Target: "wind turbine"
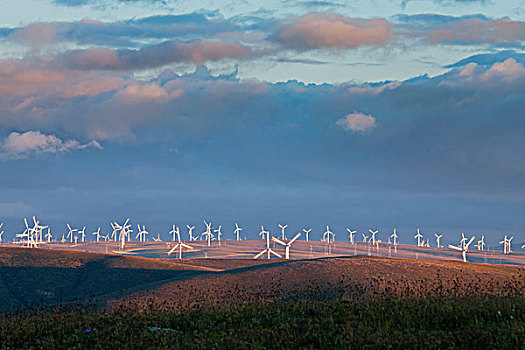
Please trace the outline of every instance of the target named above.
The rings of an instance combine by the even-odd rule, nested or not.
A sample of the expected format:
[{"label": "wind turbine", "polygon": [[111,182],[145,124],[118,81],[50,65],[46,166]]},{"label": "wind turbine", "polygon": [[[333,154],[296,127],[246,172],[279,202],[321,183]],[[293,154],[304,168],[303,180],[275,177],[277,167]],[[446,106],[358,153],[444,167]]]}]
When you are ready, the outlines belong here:
[{"label": "wind turbine", "polygon": [[393,233],[390,237],[394,238],[393,239],[393,245],[396,246],[398,245],[398,241],[397,240],[398,236],[396,232],[396,228],[395,227]]},{"label": "wind turbine", "polygon": [[269,235],[269,231],[264,230],[264,228],[261,224],[261,230],[259,234],[261,236],[262,236],[263,241],[265,239],[265,235],[267,236]]},{"label": "wind turbine", "polygon": [[74,233],[79,231],[77,230],[79,229],[72,229],[70,225],[68,224],[66,224],[69,230],[68,235],[67,233],[67,238],[71,239],[70,240],[70,243],[72,243],[74,238]]},{"label": "wind turbine", "polygon": [[[172,230],[169,232],[172,236],[172,241],[174,241],[176,240],[176,236],[180,235],[179,228],[178,226],[172,225]],[[191,234],[190,236],[190,241],[191,239]]]},{"label": "wind turbine", "polygon": [[296,234],[297,235],[286,243],[274,237],[272,237],[272,240],[284,246],[285,246],[285,259],[289,259],[289,253],[291,244],[302,235],[301,234],[300,232]]},{"label": "wind turbine", "polygon": [[281,226],[283,225],[279,224],[277,225],[281,228],[282,234],[282,238],[280,239],[284,240],[286,239],[285,234],[285,229],[286,229],[288,225]]},{"label": "wind turbine", "polygon": [[442,238],[443,234],[439,235],[436,233],[434,234],[436,238],[437,247],[439,248],[443,246],[440,245],[440,239]]},{"label": "wind turbine", "polygon": [[160,233],[159,232],[156,238],[154,237],[152,237],[153,241],[157,242],[161,242],[162,241],[160,237]]},{"label": "wind turbine", "polygon": [[[0,245],[2,242],[2,237],[4,233],[3,229],[0,233]],[[0,229],[2,228],[3,224],[3,223],[4,222],[0,223]]]},{"label": "wind turbine", "polygon": [[193,230],[194,230],[195,226],[192,226],[186,225],[189,231],[189,240],[191,241],[195,240],[192,234]]},{"label": "wind turbine", "polygon": [[[48,243],[50,243],[52,238],[52,235],[50,231],[50,230],[49,226],[47,229],[47,233],[46,233],[45,237]],[[1,244],[1,240],[0,238],[0,242]]]},{"label": "wind turbine", "polygon": [[304,233],[305,233],[305,237],[306,241],[309,241],[309,233],[310,233],[312,229],[303,229]]},{"label": "wind turbine", "polygon": [[484,236],[483,234],[480,240],[479,240],[475,246],[478,250],[483,251],[486,244],[485,244],[484,240]]},{"label": "wind turbine", "polygon": [[202,236],[206,236],[206,238],[208,242],[208,247],[211,246],[211,241],[214,236],[213,236],[211,228],[212,223],[207,223],[204,219],[204,223],[206,226],[206,231],[202,233]]},{"label": "wind turbine", "polygon": [[372,245],[375,245],[376,243],[375,235],[378,233],[378,230],[374,231],[371,229],[369,229],[370,234],[371,232],[371,237]]},{"label": "wind turbine", "polygon": [[345,229],[348,231],[349,235],[349,240],[351,244],[355,244],[354,239],[355,233],[358,231],[353,231],[349,228]]},{"label": "wind turbine", "polygon": [[85,242],[85,236],[86,238],[85,231],[85,227],[86,229],[85,225],[82,230],[78,230],[78,233],[82,234],[81,235],[81,242]]},{"label": "wind turbine", "polygon": [[98,227],[97,231],[93,232],[92,234],[96,236],[96,242],[98,243],[100,239],[101,235],[100,234],[100,227]]},{"label": "wind turbine", "polygon": [[420,233],[420,231],[418,227],[417,230],[417,234],[413,237],[416,238],[417,238],[417,246],[420,247],[422,246],[421,239],[423,237]]},{"label": "wind turbine", "polygon": [[472,236],[470,240],[462,246],[458,246],[450,245],[449,243],[449,248],[457,250],[462,252],[463,261],[466,262],[467,262],[467,256],[468,248],[473,241],[475,237],[476,236]]},{"label": "wind turbine", "polygon": [[235,223],[235,227],[236,227],[234,231],[234,233],[236,236],[236,240],[238,241],[240,240],[240,236],[239,235],[242,230],[243,229],[238,226],[238,223]]},{"label": "wind turbine", "polygon": [[330,230],[329,225],[326,226],[326,231],[324,232],[322,241],[323,241],[329,244],[334,242],[335,240],[335,234],[331,231]]},{"label": "wind turbine", "polygon": [[261,227],[263,232],[266,234],[266,242],[267,240],[266,248],[259,253],[253,257],[253,259],[257,259],[265,253],[267,253],[267,258],[270,259],[272,254],[280,258],[282,258],[282,256],[271,249],[270,246],[269,232],[267,231],[263,231],[265,230]]},{"label": "wind turbine", "polygon": [[136,238],[139,238],[140,243],[141,242],[145,242],[147,238],[145,237],[150,233],[146,230],[145,225],[142,225],[142,230],[139,223],[138,225],[137,223],[138,230],[138,234],[137,232]]},{"label": "wind turbine", "polygon": [[217,237],[219,248],[221,245],[221,235],[222,237],[221,227],[223,226],[219,225],[218,228],[213,231],[217,233]]},{"label": "wind turbine", "polygon": [[[178,243],[168,252],[168,256],[172,254],[175,250],[179,249],[179,259],[182,259],[182,248],[192,249],[194,248],[190,246],[183,243],[181,240],[179,231],[177,230],[176,234],[177,234]],[[192,230],[194,228],[193,226]]]},{"label": "wind turbine", "polygon": [[465,236],[463,232],[461,233],[462,235],[462,239],[460,241],[460,246],[463,247],[464,247],[465,243],[467,242],[467,238]]},{"label": "wind turbine", "polygon": [[511,242],[514,237],[512,235],[507,241],[507,254],[510,254],[512,252],[511,247]]},{"label": "wind turbine", "polygon": [[499,242],[499,244],[503,244],[504,255],[505,254],[507,254],[507,244],[508,238],[507,240],[507,235],[505,235],[504,238],[504,240]]},{"label": "wind turbine", "polygon": [[362,233],[363,239],[363,243],[366,243],[368,238],[369,237],[364,234],[366,233]]}]

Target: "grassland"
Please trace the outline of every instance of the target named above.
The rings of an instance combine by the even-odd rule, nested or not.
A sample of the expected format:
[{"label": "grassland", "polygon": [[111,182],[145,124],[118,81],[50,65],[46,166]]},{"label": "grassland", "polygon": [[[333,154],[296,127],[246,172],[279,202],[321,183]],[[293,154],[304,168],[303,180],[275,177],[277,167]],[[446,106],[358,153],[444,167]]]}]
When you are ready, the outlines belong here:
[{"label": "grassland", "polygon": [[77,252],[9,248],[0,250],[0,296],[7,307],[0,315],[0,348],[61,349],[169,348],[180,349],[271,349],[294,348],[318,349],[525,349],[525,268],[518,266],[473,264],[444,261],[357,257],[288,261],[267,261],[216,259],[173,261]]},{"label": "grassland", "polygon": [[521,297],[466,297],[462,298],[438,298],[403,300],[395,299],[348,301],[310,301],[300,300],[229,307],[199,308],[181,312],[153,312],[143,313],[126,310],[114,311],[110,313],[91,311],[85,309],[36,311],[4,317],[0,320],[1,348],[26,348],[145,349],[162,348],[185,349],[281,349],[285,348],[330,349],[523,349],[525,342],[525,299]]}]

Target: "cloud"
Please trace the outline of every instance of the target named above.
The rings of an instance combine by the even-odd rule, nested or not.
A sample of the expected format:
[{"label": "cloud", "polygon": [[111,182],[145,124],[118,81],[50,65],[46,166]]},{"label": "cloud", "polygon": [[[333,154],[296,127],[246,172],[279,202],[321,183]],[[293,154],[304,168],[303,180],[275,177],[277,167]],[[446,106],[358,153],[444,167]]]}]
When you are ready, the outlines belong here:
[{"label": "cloud", "polygon": [[364,132],[369,131],[377,127],[376,120],[373,116],[357,112],[355,112],[345,116],[344,118],[337,120],[336,124],[346,130],[349,130],[355,132]]},{"label": "cloud", "polygon": [[17,159],[30,157],[45,153],[57,153],[68,152],[92,147],[100,149],[102,148],[98,142],[94,140],[86,144],[81,144],[77,141],[73,139],[64,141],[53,135],[48,135],[44,134],[39,131],[30,131],[23,133],[11,132],[0,146],[0,157],[3,159]]},{"label": "cloud", "polygon": [[513,46],[520,45],[525,38],[525,23],[520,21],[513,21],[506,17],[498,19],[491,19],[481,15],[476,15],[459,17],[427,14],[424,15],[401,15],[396,17],[398,21],[405,23],[405,33],[410,37],[414,37],[421,38],[428,43],[435,44],[462,45],[471,45],[488,44],[496,46]]},{"label": "cloud", "polygon": [[228,58],[237,59],[245,59],[252,56],[253,52],[250,48],[239,43],[232,43],[210,40],[180,41],[175,40],[153,45],[145,46],[138,50],[124,49],[117,50],[108,48],[91,48],[66,52],[56,58],[54,64],[58,66],[64,66],[70,69],[83,70],[99,69],[104,70],[136,70],[160,67],[168,64],[177,62],[192,63],[200,65],[208,61],[217,61]]},{"label": "cloud", "polygon": [[494,63],[491,68],[484,73],[483,78],[489,80],[495,77],[501,77],[507,81],[514,81],[519,78],[525,76],[525,67],[520,63],[516,62],[516,60],[512,58],[509,58],[502,62]]},{"label": "cloud", "polygon": [[378,18],[374,19],[367,19],[351,18],[332,13],[327,12],[325,13],[311,13],[298,17],[291,17],[283,20],[281,27],[272,35],[272,39],[285,47],[295,49],[301,50],[322,48],[341,49],[355,48],[361,46],[382,46],[386,44],[390,38],[390,25],[386,20]]}]

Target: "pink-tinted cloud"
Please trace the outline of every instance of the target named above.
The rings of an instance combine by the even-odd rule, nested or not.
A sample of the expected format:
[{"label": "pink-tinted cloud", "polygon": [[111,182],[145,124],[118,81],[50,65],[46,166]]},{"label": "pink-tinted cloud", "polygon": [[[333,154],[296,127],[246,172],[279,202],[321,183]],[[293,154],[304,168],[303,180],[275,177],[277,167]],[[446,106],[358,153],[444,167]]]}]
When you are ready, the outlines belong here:
[{"label": "pink-tinted cloud", "polygon": [[496,20],[490,20],[474,17],[476,18],[467,18],[443,24],[431,26],[422,33],[428,42],[434,43],[457,44],[480,44],[485,43],[489,44],[512,43],[519,42],[525,39],[525,24],[521,22],[512,21],[507,18],[503,18]]},{"label": "pink-tinted cloud", "polygon": [[154,45],[146,46],[137,50],[124,49],[118,50],[106,48],[92,48],[68,52],[59,56],[55,61],[55,65],[60,66],[65,66],[71,69],[82,69],[87,70],[91,69],[108,70],[133,70],[160,67],[172,63],[181,62],[192,63],[200,65],[208,61],[217,61],[230,58],[235,59],[245,59],[252,56],[252,50],[248,47],[241,44],[210,40],[198,40],[185,42],[174,40]]},{"label": "pink-tinted cloud", "polygon": [[274,40],[286,47],[297,49],[306,49],[327,48],[340,49],[351,48],[370,45],[385,45],[388,41],[390,37],[391,27],[388,21],[379,18],[373,19],[365,19],[351,18],[332,13],[311,13],[298,17],[294,17],[284,21],[283,25],[273,36]]},{"label": "pink-tinted cloud", "polygon": [[164,88],[154,83],[146,84],[143,85],[136,83],[128,86],[117,94],[118,97],[127,102],[135,103],[139,102],[150,101],[165,101],[171,98],[178,98],[183,94],[184,90],[180,88],[170,92]]},{"label": "pink-tinted cloud", "polygon": [[502,62],[498,62],[492,65],[492,67],[483,74],[483,79],[487,80],[495,78],[502,78],[507,81],[513,81],[524,76],[525,76],[525,67],[520,63],[516,62],[516,59],[510,58]]},{"label": "pink-tinted cloud", "polygon": [[355,112],[345,116],[344,118],[337,120],[336,124],[346,130],[357,132],[364,132],[369,131],[377,127],[376,120],[373,116],[357,112]]},{"label": "pink-tinted cloud", "polygon": [[0,158],[5,159],[10,159],[25,158],[44,153],[59,153],[92,147],[100,149],[102,148],[98,142],[94,140],[86,144],[81,144],[77,141],[73,139],[64,141],[54,135],[48,135],[44,134],[39,131],[29,131],[24,133],[11,132],[0,147]]}]

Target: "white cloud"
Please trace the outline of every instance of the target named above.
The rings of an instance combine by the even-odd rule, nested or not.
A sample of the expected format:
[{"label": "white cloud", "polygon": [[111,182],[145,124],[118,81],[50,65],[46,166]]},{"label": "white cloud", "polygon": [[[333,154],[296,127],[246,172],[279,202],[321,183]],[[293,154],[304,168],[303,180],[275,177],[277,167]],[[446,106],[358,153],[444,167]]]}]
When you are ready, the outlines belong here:
[{"label": "white cloud", "polygon": [[364,132],[369,131],[377,127],[376,119],[372,116],[357,112],[355,112],[345,116],[345,117],[338,120],[335,124],[346,130],[349,130],[355,132]]},{"label": "white cloud", "polygon": [[73,139],[64,141],[54,135],[48,135],[44,134],[39,131],[29,131],[24,133],[12,132],[10,133],[0,147],[0,157],[3,159],[14,159],[27,158],[33,155],[36,155],[44,153],[56,153],[67,152],[92,147],[100,149],[102,148],[100,144],[94,140],[86,144],[81,144],[77,141]]}]

